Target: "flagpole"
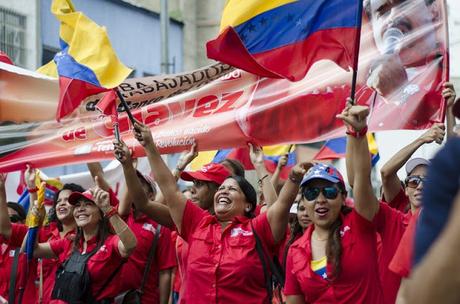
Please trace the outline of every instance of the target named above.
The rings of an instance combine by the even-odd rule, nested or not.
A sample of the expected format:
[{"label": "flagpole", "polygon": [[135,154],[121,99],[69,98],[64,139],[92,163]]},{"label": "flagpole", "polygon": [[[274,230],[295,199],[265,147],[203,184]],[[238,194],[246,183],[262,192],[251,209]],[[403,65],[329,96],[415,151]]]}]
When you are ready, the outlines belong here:
[{"label": "flagpole", "polygon": [[356,22],[358,28],[356,33],[355,40],[354,50],[353,71],[351,88],[351,92],[350,96],[353,104],[355,104],[356,103],[355,98],[356,88],[358,69],[360,42],[361,34],[362,20],[363,0],[357,0],[358,2],[358,10],[356,18],[357,18],[357,24]]},{"label": "flagpole", "polygon": [[124,108],[132,124],[133,126],[136,122],[130,110],[128,105],[125,100],[123,96],[119,90],[118,88],[115,88],[116,93],[120,100],[120,101]]}]

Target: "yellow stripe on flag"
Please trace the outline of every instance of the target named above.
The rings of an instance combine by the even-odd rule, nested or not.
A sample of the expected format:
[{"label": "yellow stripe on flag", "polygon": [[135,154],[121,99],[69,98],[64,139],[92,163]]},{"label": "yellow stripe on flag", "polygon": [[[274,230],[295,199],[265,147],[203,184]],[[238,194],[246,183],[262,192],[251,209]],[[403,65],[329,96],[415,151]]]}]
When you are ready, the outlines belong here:
[{"label": "yellow stripe on flag", "polygon": [[239,25],[262,13],[283,5],[297,1],[298,0],[229,0],[226,4],[224,8],[223,15],[221,20],[220,31],[223,31],[226,27],[230,26],[234,27]]},{"label": "yellow stripe on flag", "polygon": [[367,133],[368,144],[370,153],[374,155],[378,153],[378,149],[377,144],[374,137],[372,133]]},{"label": "yellow stripe on flag", "polygon": [[269,156],[279,156],[284,155],[289,153],[293,150],[294,146],[295,145],[274,145],[272,146],[264,146],[263,149],[264,155]]},{"label": "yellow stripe on flag", "polygon": [[212,150],[214,151],[205,151],[199,152],[198,156],[190,163],[190,170],[195,171],[200,169],[205,165],[211,162],[214,158],[217,152],[217,150]]}]

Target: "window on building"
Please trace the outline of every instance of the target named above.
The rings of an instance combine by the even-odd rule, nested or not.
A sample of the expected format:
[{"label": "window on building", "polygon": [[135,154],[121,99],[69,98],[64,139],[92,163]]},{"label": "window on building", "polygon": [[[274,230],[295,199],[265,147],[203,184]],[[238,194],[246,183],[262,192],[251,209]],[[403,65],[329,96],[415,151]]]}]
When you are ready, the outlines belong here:
[{"label": "window on building", "polygon": [[15,65],[22,66],[26,66],[26,49],[25,45],[26,43],[25,39],[26,23],[26,16],[21,15],[10,10],[5,8],[0,7],[0,49],[8,55],[14,63]]}]

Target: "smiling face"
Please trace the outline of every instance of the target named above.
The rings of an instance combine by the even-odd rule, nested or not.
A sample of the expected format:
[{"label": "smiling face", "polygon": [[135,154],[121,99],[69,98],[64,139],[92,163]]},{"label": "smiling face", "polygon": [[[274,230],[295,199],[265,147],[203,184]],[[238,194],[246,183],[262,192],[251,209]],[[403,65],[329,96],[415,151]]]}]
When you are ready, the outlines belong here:
[{"label": "smiling face", "polygon": [[60,191],[57,199],[55,209],[56,215],[58,219],[61,223],[69,221],[73,221],[73,214],[74,206],[69,203],[68,199],[72,191],[70,190],[65,189],[65,190]]},{"label": "smiling face", "polygon": [[86,199],[80,198],[75,205],[73,214],[78,227],[87,228],[97,228],[99,222],[101,221],[102,217],[100,209],[91,201]]},{"label": "smiling face", "polygon": [[246,197],[236,181],[232,178],[227,178],[224,182],[218,189],[214,197],[214,210],[215,214],[219,221],[230,221],[236,216],[243,216],[247,212],[251,210],[251,205],[246,199]]},{"label": "smiling face", "polygon": [[[308,199],[303,195],[301,203],[305,206],[306,212],[314,225],[323,229],[328,229],[338,218],[346,196],[339,190],[335,198],[326,198],[322,190],[316,198],[312,199]],[[335,187],[338,191],[338,186],[335,184],[326,180],[320,179],[313,179],[302,188],[303,194],[308,189],[312,189],[317,188],[322,189],[325,187]]]},{"label": "smiling face", "polygon": [[403,33],[404,37],[398,48],[400,57],[403,65],[407,66],[424,59],[429,55],[433,53],[437,47],[434,23],[435,18],[438,14],[437,7],[433,4],[427,5],[424,0],[367,0],[366,9],[371,22],[375,43],[381,53],[384,53],[385,47],[385,34],[389,28],[394,28],[398,29]]},{"label": "smiling face", "polygon": [[[423,182],[421,182],[414,188],[415,187],[406,186],[405,189],[405,193],[409,200],[412,212],[413,211],[414,211],[421,206],[422,200],[422,198]],[[416,167],[415,167],[410,174],[410,176],[416,176],[425,177],[427,173],[427,167],[424,165],[420,165]]]},{"label": "smiling face", "polygon": [[300,199],[297,211],[297,217],[299,224],[302,228],[304,230],[311,224],[311,220],[308,214],[307,209],[307,201],[303,199]]}]

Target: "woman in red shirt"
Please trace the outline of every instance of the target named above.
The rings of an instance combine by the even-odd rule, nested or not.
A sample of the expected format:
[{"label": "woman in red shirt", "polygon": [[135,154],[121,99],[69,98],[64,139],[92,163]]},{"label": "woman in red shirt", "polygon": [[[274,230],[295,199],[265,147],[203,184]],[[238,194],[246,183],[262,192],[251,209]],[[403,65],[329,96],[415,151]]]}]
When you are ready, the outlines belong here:
[{"label": "woman in red shirt", "polygon": [[373,194],[370,179],[370,158],[365,133],[367,108],[348,106],[340,116],[349,126],[347,145],[347,165],[352,165],[354,174],[354,209],[347,207],[345,201],[347,195],[342,175],[331,165],[319,164],[310,169],[301,183],[302,200],[306,202],[307,211],[312,222],[302,237],[291,246],[287,257],[285,292],[288,304],[307,303],[383,303],[383,296],[378,271],[376,236],[376,227],[372,221],[379,211],[379,203]]},{"label": "woman in red shirt", "polygon": [[170,212],[179,233],[189,245],[189,252],[184,293],[180,302],[193,303],[268,303],[269,297],[263,267],[256,249],[256,234],[271,257],[276,249],[276,244],[284,238],[287,225],[289,209],[298,191],[298,186],[306,170],[307,164],[298,165],[294,167],[276,202],[264,213],[252,219],[252,214],[256,206],[257,197],[254,188],[242,177],[235,176],[227,178],[219,188],[214,197],[214,216],[204,211],[185,198],[179,189],[173,176],[162,159],[153,141],[150,128],[137,122],[134,126],[134,135],[144,147],[157,182],[169,207]]},{"label": "woman in red shirt", "polygon": [[[41,258],[58,258],[62,265],[56,274],[56,282],[52,294],[50,303],[73,303],[77,302],[92,303],[106,299],[107,295],[115,293],[112,289],[117,284],[110,284],[111,280],[130,253],[136,246],[136,237],[110,204],[109,194],[98,186],[83,193],[75,192],[71,194],[68,200],[74,207],[73,215],[77,224],[77,232],[74,240],[62,239],[38,244],[34,251],[34,257]],[[110,226],[115,234],[110,232]]]}]

